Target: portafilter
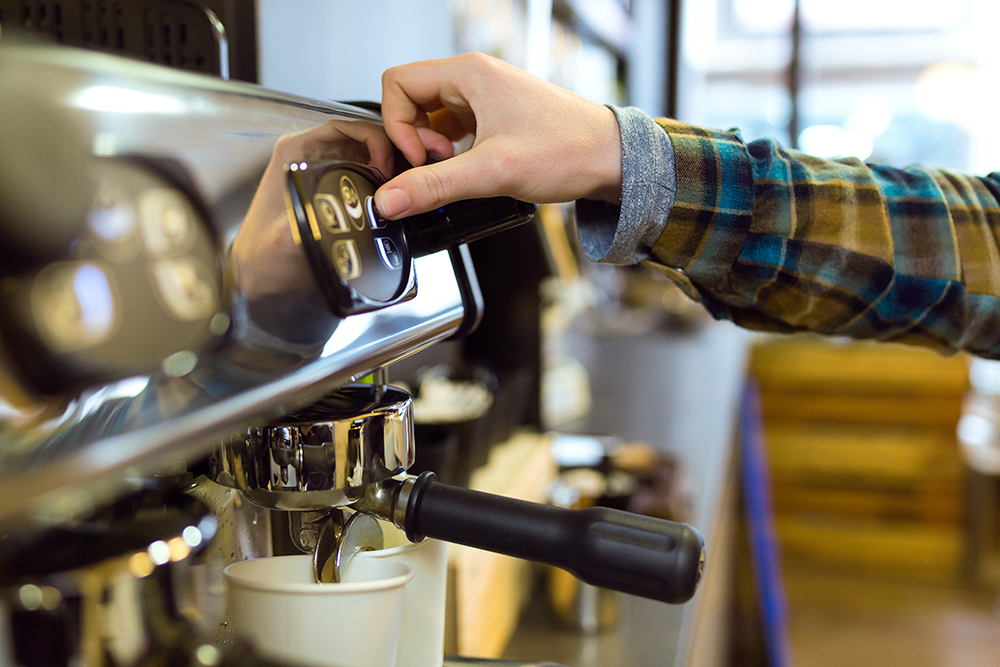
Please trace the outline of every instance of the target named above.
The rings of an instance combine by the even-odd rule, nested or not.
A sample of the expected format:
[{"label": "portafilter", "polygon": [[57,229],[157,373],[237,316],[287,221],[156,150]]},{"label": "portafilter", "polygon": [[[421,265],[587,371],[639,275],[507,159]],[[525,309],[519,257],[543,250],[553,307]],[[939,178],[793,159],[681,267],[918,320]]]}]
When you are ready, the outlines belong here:
[{"label": "portafilter", "polygon": [[394,523],[413,542],[430,537],[564,568],[586,583],[670,603],[686,602],[694,594],[704,566],[704,542],[697,530],[688,525],[606,508],[570,510],[475,491],[439,483],[432,472],[415,477],[402,475],[413,460],[413,435],[410,398],[402,389],[380,385],[350,385],[311,407],[260,428],[254,428],[222,445],[211,461],[216,481],[240,489],[250,501],[279,509],[325,512],[332,507],[344,507]]},{"label": "portafilter", "polygon": [[[314,551],[315,576],[319,581],[329,553],[342,568],[352,555],[342,547],[352,543],[351,550],[379,547],[362,534],[381,535],[362,519],[349,521],[331,509],[345,507],[392,522],[415,542],[427,536],[562,567],[588,583],[668,602],[684,602],[692,596],[702,573],[704,550],[702,537],[690,526],[602,508],[568,510],[491,495],[438,483],[432,473],[400,478],[414,460],[412,411],[410,395],[399,389],[379,384],[345,386],[303,411],[289,415],[262,428],[253,428],[219,447],[211,462],[215,480],[238,489],[253,503],[294,512],[292,536],[298,547]],[[428,213],[398,221],[385,220],[374,207],[374,193],[385,176],[375,168],[344,161],[288,162],[284,170],[285,204],[293,240],[306,258],[311,275],[332,313],[344,319],[402,304],[417,295],[414,259],[446,250],[453,253],[462,244],[528,221],[535,206],[507,198],[461,201]],[[319,533],[306,540],[313,517],[303,520],[304,512],[322,512]]]}]

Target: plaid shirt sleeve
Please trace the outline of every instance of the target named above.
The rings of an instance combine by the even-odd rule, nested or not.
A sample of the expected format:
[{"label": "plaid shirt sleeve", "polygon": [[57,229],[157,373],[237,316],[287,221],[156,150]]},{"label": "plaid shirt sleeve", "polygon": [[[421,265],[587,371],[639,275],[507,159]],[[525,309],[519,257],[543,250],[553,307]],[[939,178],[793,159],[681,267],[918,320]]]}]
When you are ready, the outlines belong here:
[{"label": "plaid shirt sleeve", "polygon": [[708,130],[669,120],[656,120],[668,133],[674,147],[677,183],[676,199],[667,224],[645,264],[661,271],[698,296],[714,316],[751,329],[784,332],[808,330],[827,334],[920,344],[948,351],[963,349],[983,357],[1000,357],[1000,173],[979,179],[950,171],[913,168],[870,167],[855,159],[823,160],[784,150],[770,139],[745,144],[738,133]]}]

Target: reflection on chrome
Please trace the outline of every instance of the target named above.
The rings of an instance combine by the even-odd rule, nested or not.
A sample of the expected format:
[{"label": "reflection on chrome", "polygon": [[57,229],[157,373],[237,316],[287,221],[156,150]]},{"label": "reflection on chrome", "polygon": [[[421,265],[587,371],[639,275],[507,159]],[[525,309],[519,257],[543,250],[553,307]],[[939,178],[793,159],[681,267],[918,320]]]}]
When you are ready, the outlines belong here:
[{"label": "reflection on chrome", "polygon": [[139,114],[183,114],[188,110],[183,101],[167,94],[154,94],[123,87],[100,85],[84,89],[72,97],[72,105],[87,110],[101,112]]},{"label": "reflection on chrome", "polygon": [[[48,143],[44,158],[55,165],[70,156],[93,166],[103,179],[79,221],[56,226],[29,210],[27,219],[0,220],[0,245],[30,224],[52,256],[27,256],[15,276],[0,266],[0,276],[14,285],[46,283],[35,318],[14,297],[0,296],[0,527],[67,516],[112,497],[124,488],[129,477],[198,459],[226,434],[277,416],[277,409],[294,410],[338,386],[451,335],[466,315],[455,270],[446,252],[416,262],[418,293],[413,300],[379,311],[341,320],[330,313],[291,233],[284,201],[284,167],[319,160],[346,160],[373,167],[391,177],[403,164],[382,130],[378,116],[358,108],[312,101],[104,56],[33,45],[0,45],[0,100],[27,96],[46,109],[46,127],[35,127],[27,115],[3,132],[29,141],[40,132],[68,132],[84,141]],[[10,186],[12,170],[0,153],[0,195]],[[43,203],[53,192],[26,193]],[[89,173],[80,175],[85,188],[95,189]],[[115,334],[123,344],[98,344]],[[143,198],[128,194],[153,187]]]}]

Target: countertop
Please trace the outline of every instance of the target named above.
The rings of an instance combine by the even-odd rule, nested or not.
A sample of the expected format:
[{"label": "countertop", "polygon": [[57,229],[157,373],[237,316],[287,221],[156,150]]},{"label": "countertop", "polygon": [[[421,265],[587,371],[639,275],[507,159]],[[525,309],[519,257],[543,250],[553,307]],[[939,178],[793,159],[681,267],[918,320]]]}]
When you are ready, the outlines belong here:
[{"label": "countertop", "polygon": [[[585,429],[596,435],[616,435],[628,441],[641,440],[682,457],[696,489],[692,523],[703,533],[711,564],[711,550],[731,458],[750,335],[728,323],[710,322],[688,333],[656,331],[636,334],[591,334],[574,343],[574,352],[589,370],[594,403]],[[617,629],[590,636],[557,628],[538,599],[529,606],[503,657],[511,659],[552,661],[574,667],[683,667],[687,662],[697,612],[705,585],[688,604],[676,606],[620,594]]]}]

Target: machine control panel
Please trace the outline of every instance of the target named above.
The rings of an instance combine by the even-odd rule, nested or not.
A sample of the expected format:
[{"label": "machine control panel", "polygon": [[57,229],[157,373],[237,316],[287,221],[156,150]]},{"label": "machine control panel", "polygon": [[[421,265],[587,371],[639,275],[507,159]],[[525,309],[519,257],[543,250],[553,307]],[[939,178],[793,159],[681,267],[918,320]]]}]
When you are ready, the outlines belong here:
[{"label": "machine control panel", "polygon": [[[92,200],[83,220],[69,233],[69,243],[54,256],[42,258],[18,270],[7,264],[0,266],[0,282],[5,287],[0,294],[0,339],[20,363],[22,375],[43,393],[52,393],[98,380],[109,380],[158,372],[177,377],[189,371],[202,353],[220,344],[229,330],[231,320],[216,236],[201,205],[180,183],[170,179],[154,165],[123,157],[95,159],[91,164]],[[0,224],[0,246],[9,242],[6,229]]]},{"label": "machine control panel", "polygon": [[377,169],[349,162],[296,162],[286,166],[287,185],[286,200],[294,241],[302,247],[321,291],[333,312],[340,317],[376,310],[413,298],[417,289],[413,259],[455,247],[527,222],[534,216],[535,205],[504,197],[455,202],[435,211],[395,221],[384,219],[375,208],[373,195],[385,179]]},{"label": "machine control panel", "polygon": [[326,302],[336,314],[342,317],[374,310],[407,300],[416,295],[416,279],[402,223],[381,218],[375,209],[373,195],[385,178],[373,168],[346,162],[311,163],[299,162],[286,167],[288,191],[287,203],[294,240],[301,245]]}]

